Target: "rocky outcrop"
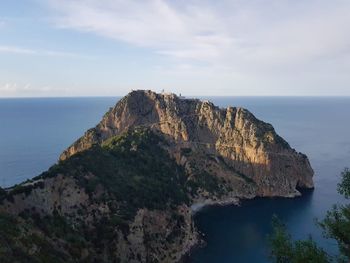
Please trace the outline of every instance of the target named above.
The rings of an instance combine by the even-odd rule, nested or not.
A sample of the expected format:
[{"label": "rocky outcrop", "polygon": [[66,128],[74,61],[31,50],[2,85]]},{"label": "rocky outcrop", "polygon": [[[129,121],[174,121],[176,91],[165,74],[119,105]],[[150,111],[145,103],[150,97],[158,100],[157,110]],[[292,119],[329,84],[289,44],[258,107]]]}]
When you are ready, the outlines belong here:
[{"label": "rocky outcrop", "polygon": [[207,101],[180,98],[173,94],[158,94],[151,91],[133,91],[122,99],[105,114],[101,122],[94,128],[89,130],[60,156],[60,161],[46,172],[32,180],[6,190],[0,189],[0,262],[16,262],[29,258],[35,262],[178,262],[199,240],[192,218],[193,213],[205,205],[218,205],[237,204],[240,199],[269,196],[293,197],[300,194],[297,188],[313,188],[313,172],[306,155],[297,152],[277,134],[272,126],[255,118],[253,114],[242,108],[229,107],[224,110]]},{"label": "rocky outcrop", "polygon": [[234,170],[252,180],[257,186],[254,195],[265,196],[292,196],[298,194],[297,187],[313,188],[313,171],[307,157],[291,148],[287,142],[276,133],[272,125],[259,120],[247,110],[242,108],[230,107],[223,109],[217,107],[210,102],[196,99],[186,99],[180,98],[173,94],[160,94],[150,91],[133,91],[121,100],[105,114],[101,122],[94,128],[89,130],[60,156],[61,161],[96,144],[101,143],[111,137],[137,127],[147,127],[164,135],[178,148],[189,148],[197,152],[199,148],[206,153],[223,158],[224,162]]}]

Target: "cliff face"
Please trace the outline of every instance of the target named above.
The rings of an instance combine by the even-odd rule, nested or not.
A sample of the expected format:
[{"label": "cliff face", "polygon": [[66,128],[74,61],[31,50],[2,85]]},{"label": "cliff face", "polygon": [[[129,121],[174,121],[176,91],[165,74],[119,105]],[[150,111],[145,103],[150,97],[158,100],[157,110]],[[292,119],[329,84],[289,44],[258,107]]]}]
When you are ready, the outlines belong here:
[{"label": "cliff face", "polygon": [[[174,145],[173,154],[179,160],[181,154],[177,148],[188,148],[197,154],[201,151],[207,155],[211,155],[222,158],[227,165],[238,173],[254,181],[257,187],[252,194],[262,196],[287,196],[297,194],[296,187],[302,187],[309,188],[313,187],[313,171],[306,156],[293,150],[287,142],[277,135],[272,126],[257,119],[248,111],[242,108],[229,107],[225,109],[221,109],[209,102],[195,99],[182,99],[173,94],[168,95],[158,94],[151,91],[133,91],[125,97],[106,113],[102,120],[95,128],[91,129],[82,137],[59,156],[63,160],[96,144],[100,143],[113,136],[121,134],[126,131],[138,127],[146,127],[165,135]],[[183,164],[187,161],[182,160]]]},{"label": "cliff face", "polygon": [[94,128],[89,130],[60,156],[60,161],[46,172],[30,181],[5,191],[0,190],[0,262],[14,262],[27,257],[37,262],[176,262],[198,242],[198,236],[192,220],[192,209],[204,204],[236,203],[239,199],[260,196],[278,196],[291,197],[299,194],[297,188],[313,188],[313,171],[306,156],[297,152],[275,132],[272,126],[257,119],[248,110],[232,107],[221,109],[208,102],[192,99],[185,99],[172,95],[159,94],[149,91],[134,91],[127,95],[105,114],[101,122]]}]

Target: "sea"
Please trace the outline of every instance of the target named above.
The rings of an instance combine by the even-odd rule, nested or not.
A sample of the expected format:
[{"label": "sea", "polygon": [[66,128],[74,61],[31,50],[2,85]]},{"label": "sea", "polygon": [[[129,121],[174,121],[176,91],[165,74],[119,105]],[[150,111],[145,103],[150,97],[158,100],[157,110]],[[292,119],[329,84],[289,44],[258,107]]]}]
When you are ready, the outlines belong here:
[{"label": "sea", "polygon": [[[195,263],[261,263],[270,262],[268,244],[268,236],[271,232],[271,217],[276,214],[285,224],[293,239],[303,239],[311,237],[330,254],[335,256],[338,252],[336,242],[323,237],[321,229],[315,223],[317,219],[322,219],[327,211],[336,203],[346,202],[337,192],[337,184],[340,180],[340,174],[345,167],[350,166],[350,97],[204,97],[220,107],[239,106],[249,109],[256,117],[272,124],[279,135],[286,139],[292,147],[308,156],[315,173],[314,180],[316,189],[304,192],[302,197],[292,199],[284,198],[259,198],[251,200],[243,200],[240,206],[211,207],[203,209],[195,215],[195,224],[202,234],[206,245],[193,250],[188,261]],[[31,178],[46,170],[57,161],[61,152],[83,134],[87,129],[95,126],[109,108],[113,106],[121,98],[115,97],[87,98],[40,98],[0,99],[0,187],[8,187]]]}]

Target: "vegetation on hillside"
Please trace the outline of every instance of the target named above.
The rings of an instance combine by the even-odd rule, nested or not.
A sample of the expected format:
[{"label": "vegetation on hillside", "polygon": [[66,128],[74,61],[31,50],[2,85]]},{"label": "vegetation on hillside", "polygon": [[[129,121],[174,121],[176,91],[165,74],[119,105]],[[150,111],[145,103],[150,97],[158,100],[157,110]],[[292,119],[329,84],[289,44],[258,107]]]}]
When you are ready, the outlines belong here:
[{"label": "vegetation on hillside", "polygon": [[6,191],[0,187],[0,205],[2,201],[6,196]]},{"label": "vegetation on hillside", "polygon": [[[303,240],[293,241],[287,232],[285,227],[278,219],[274,218],[273,223],[274,230],[272,236],[270,237],[271,253],[272,260],[277,263],[299,263],[310,262],[314,263],[333,262],[349,262],[350,258],[350,204],[344,205],[334,205],[332,209],[328,211],[324,219],[317,224],[322,228],[325,237],[335,239],[338,244],[340,255],[336,257],[333,257],[329,255],[313,241],[311,237],[307,240]],[[342,173],[342,179],[338,186],[338,192],[343,195],[346,199],[350,199],[350,170],[346,168]]]},{"label": "vegetation on hillside", "polygon": [[[91,195],[96,191],[98,185],[102,186],[120,202],[127,204],[127,212],[134,211],[139,208],[158,209],[164,209],[169,205],[178,205],[184,203],[188,203],[185,186],[186,176],[183,167],[179,166],[159,144],[164,142],[161,137],[149,130],[143,129],[137,129],[112,138],[108,140],[101,145],[96,145],[85,151],[74,155],[70,158],[54,166],[44,173],[41,177],[51,177],[58,174],[62,174],[75,177],[79,184]],[[92,177],[87,177],[86,174],[92,174]]]},{"label": "vegetation on hillside", "polygon": [[[187,178],[183,168],[177,164],[161,146],[162,143],[166,143],[162,138],[149,130],[137,129],[112,138],[100,145],[95,145],[90,149],[75,155],[53,166],[46,172],[36,178],[32,182],[17,186],[7,192],[0,188],[0,198],[6,198],[13,203],[13,194],[20,194],[29,195],[33,189],[44,186],[43,179],[57,176],[59,174],[72,177],[86,192],[91,197],[93,202],[105,202],[120,205],[109,207],[112,213],[96,217],[91,225],[87,225],[82,221],[73,223],[66,217],[55,210],[52,215],[43,215],[34,210],[26,209],[17,217],[4,214],[0,214],[0,262],[71,262],[92,262],[101,254],[105,253],[113,255],[114,251],[105,252],[113,248],[112,244],[118,239],[119,229],[126,238],[129,230],[129,224],[139,208],[147,208],[151,210],[162,210],[189,202],[186,191],[186,182]],[[184,222],[184,218],[173,209],[172,218],[175,226],[172,233],[167,238],[169,242],[181,233]],[[82,258],[85,250],[89,250],[89,257]],[[78,212],[84,208],[78,208],[77,213],[86,213],[86,211]]]},{"label": "vegetation on hillside", "polygon": [[[48,262],[56,263],[71,262],[66,254],[63,253],[53,246],[46,237],[44,237],[40,231],[35,231],[35,227],[32,220],[25,220],[6,214],[0,213],[0,262],[4,263],[25,262],[31,263]],[[71,235],[71,232],[66,232],[65,234],[60,236],[60,238]],[[39,224],[42,228],[46,220],[41,220]],[[51,229],[58,229],[58,226],[51,224]]]}]

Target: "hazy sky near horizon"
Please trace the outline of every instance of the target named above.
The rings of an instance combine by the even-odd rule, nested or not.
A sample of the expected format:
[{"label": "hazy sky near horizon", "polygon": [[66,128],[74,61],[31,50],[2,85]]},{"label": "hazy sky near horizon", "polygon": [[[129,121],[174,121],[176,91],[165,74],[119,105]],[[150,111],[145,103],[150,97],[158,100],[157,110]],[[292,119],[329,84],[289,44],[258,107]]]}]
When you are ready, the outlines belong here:
[{"label": "hazy sky near horizon", "polygon": [[317,96],[350,96],[350,0],[218,0],[17,0],[0,0],[0,97],[95,96],[115,96],[124,95],[132,89],[142,89],[163,90],[190,95]]}]

